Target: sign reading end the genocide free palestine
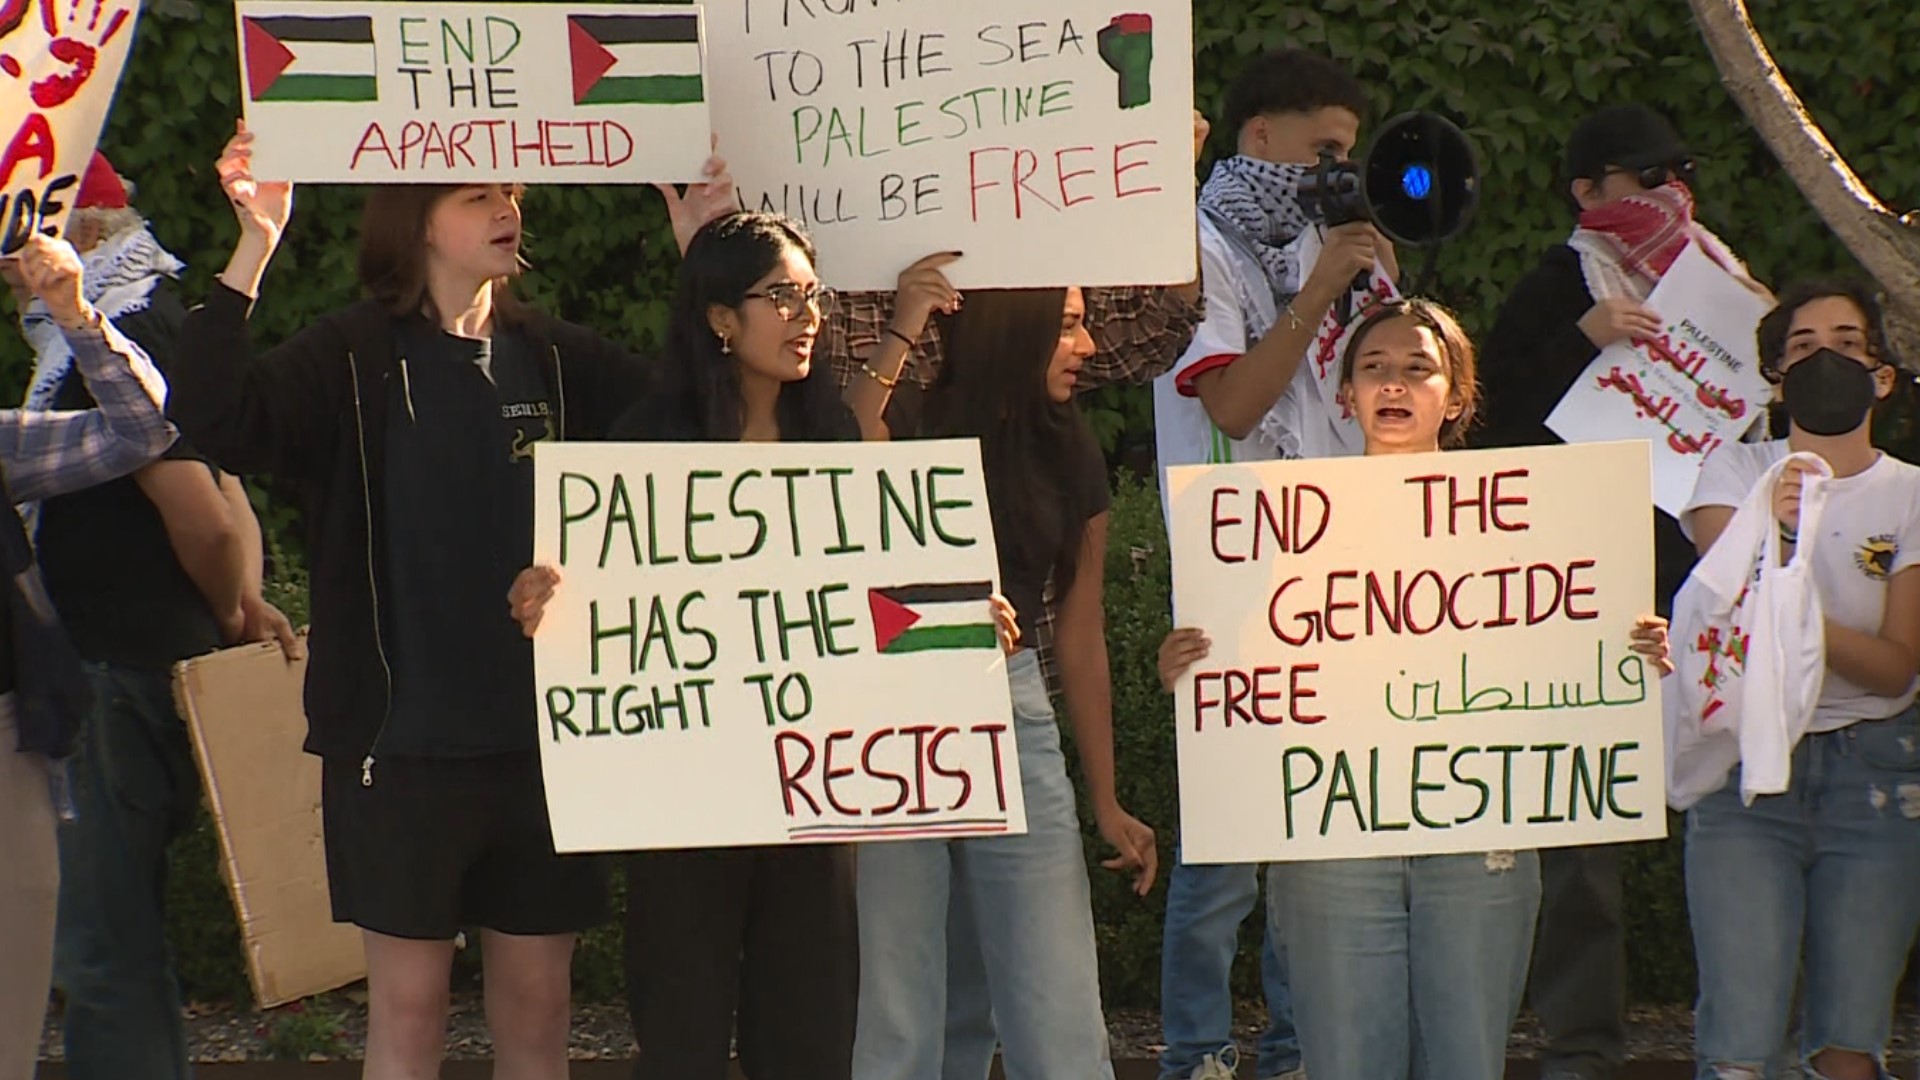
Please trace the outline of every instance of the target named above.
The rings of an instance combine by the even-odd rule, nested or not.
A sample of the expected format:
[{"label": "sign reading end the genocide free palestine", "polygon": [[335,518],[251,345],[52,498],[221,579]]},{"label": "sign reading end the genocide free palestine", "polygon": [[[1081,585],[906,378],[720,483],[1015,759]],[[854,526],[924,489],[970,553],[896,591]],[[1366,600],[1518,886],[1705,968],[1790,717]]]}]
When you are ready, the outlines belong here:
[{"label": "sign reading end the genocide free palestine", "polygon": [[555,844],[568,852],[1013,834],[1026,831],[1008,681],[991,611],[998,564],[976,441],[863,444],[537,444],[535,562],[558,567],[563,579],[535,638],[538,732]]},{"label": "sign reading end the genocide free palestine", "polygon": [[1637,441],[1503,451],[1455,452],[1176,468],[1168,473],[1176,625],[1201,628],[1212,640],[1212,653],[1183,678],[1175,691],[1183,854],[1199,863],[1305,860],[1496,851],[1659,838],[1666,825],[1658,671],[1627,649],[1636,618],[1653,610],[1652,511],[1647,444]]},{"label": "sign reading end the genocide free palestine", "polygon": [[307,0],[241,0],[236,6],[245,119],[255,135],[255,172],[265,178],[315,182],[433,182],[626,183],[696,180],[710,151],[709,84],[702,51],[700,6],[515,3],[311,2]]},{"label": "sign reading end the genocide free palestine", "polygon": [[819,246],[821,276],[838,289],[892,289],[905,266],[933,252],[963,252],[945,271],[959,288],[1181,284],[1195,278],[1192,22],[1190,0],[964,0],[713,0],[706,4],[715,130],[745,206],[803,220]]}]

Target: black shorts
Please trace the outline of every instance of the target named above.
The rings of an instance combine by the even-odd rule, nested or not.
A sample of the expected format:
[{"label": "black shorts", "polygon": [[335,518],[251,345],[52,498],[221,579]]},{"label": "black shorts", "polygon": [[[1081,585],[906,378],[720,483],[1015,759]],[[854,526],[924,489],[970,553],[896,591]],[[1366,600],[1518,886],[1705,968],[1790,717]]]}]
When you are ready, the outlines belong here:
[{"label": "black shorts", "polygon": [[555,854],[536,751],[474,758],[379,758],[371,787],[363,786],[360,761],[327,759],[324,763],[322,803],[326,861],[334,920],[393,937],[449,941],[463,928],[476,927],[516,935],[545,935],[581,932],[607,919],[607,865],[601,856]]}]

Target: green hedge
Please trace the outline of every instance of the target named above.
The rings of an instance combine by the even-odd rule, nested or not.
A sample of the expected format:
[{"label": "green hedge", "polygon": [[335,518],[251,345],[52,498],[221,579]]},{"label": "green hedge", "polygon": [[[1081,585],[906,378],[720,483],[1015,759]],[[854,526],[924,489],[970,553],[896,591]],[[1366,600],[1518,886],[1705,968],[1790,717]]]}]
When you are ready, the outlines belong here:
[{"label": "green hedge", "polygon": [[[1556,172],[1563,138],[1579,115],[1604,102],[1638,100],[1666,110],[1701,157],[1700,212],[1768,281],[1852,267],[1728,99],[1683,6],[1666,0],[1487,5],[1476,0],[1195,0],[1198,100],[1216,116],[1223,82],[1249,54],[1284,43],[1314,48],[1345,61],[1372,86],[1377,119],[1416,107],[1436,109],[1458,120],[1477,143],[1484,171],[1483,205],[1474,229],[1442,251],[1432,291],[1459,308],[1471,329],[1483,329],[1504,292],[1569,224]],[[235,231],[211,170],[237,108],[231,5],[169,0],[150,7],[103,145],[124,172],[139,181],[138,204],[153,217],[160,238],[190,262],[188,293],[196,296],[224,260]],[[1835,143],[1892,206],[1911,205],[1920,183],[1920,52],[1898,46],[1920,28],[1920,9],[1860,0],[1777,0],[1755,14],[1777,57]],[[658,341],[673,258],[659,198],[640,188],[545,188],[528,199],[529,293],[551,309],[643,346]],[[1165,549],[1151,492],[1123,484],[1116,509],[1109,606],[1123,793],[1131,807],[1172,837],[1171,730],[1152,673],[1152,652],[1166,623]],[[257,322],[270,339],[349,299],[358,196],[344,189],[302,190],[291,236],[268,278]],[[1684,1001],[1693,986],[1675,844],[1637,846],[1631,872],[1635,995],[1645,1000]],[[218,999],[243,992],[230,914],[215,875],[212,842],[203,829],[182,843],[172,892],[175,938],[191,995]],[[1103,876],[1096,891],[1105,973],[1113,1004],[1144,1004],[1156,998],[1160,893],[1141,903]],[[1096,424],[1113,456],[1145,469],[1151,444],[1149,399],[1135,388],[1102,390],[1091,401]],[[578,965],[583,994],[600,997],[617,987],[616,942],[595,936]],[[27,374],[24,347],[0,336],[0,393],[15,394]],[[296,550],[288,510],[262,500],[267,519],[288,550]],[[1230,153],[1231,134],[1219,131],[1211,150]],[[1251,969],[1241,972],[1242,989],[1254,989]]]}]

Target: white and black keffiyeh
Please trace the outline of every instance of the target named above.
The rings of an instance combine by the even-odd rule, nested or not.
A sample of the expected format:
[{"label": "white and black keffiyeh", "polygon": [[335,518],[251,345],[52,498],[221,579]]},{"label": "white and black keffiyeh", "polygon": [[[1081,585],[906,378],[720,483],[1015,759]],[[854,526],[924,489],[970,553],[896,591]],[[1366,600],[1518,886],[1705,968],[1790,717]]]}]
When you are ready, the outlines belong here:
[{"label": "white and black keffiyeh", "polygon": [[1198,197],[1199,207],[1234,227],[1251,243],[1260,260],[1276,298],[1284,302],[1298,294],[1304,282],[1300,261],[1291,243],[1311,224],[1298,199],[1299,182],[1314,170],[1311,166],[1272,163],[1245,156],[1236,156],[1218,161]]}]

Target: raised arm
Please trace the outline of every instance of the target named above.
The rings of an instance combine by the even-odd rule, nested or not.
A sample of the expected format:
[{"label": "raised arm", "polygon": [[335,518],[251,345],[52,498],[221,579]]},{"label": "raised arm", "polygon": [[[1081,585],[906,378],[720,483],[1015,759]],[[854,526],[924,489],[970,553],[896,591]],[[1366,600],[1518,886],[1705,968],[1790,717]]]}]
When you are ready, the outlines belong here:
[{"label": "raised arm", "polygon": [[67,243],[36,235],[19,254],[19,270],[29,290],[40,299],[64,337],[97,408],[83,411],[0,410],[0,458],[12,496],[18,502],[33,501],[91,487],[133,472],[166,451],[176,434],[164,417],[167,383],[142,350],[111,325],[83,297],[81,260]]}]

